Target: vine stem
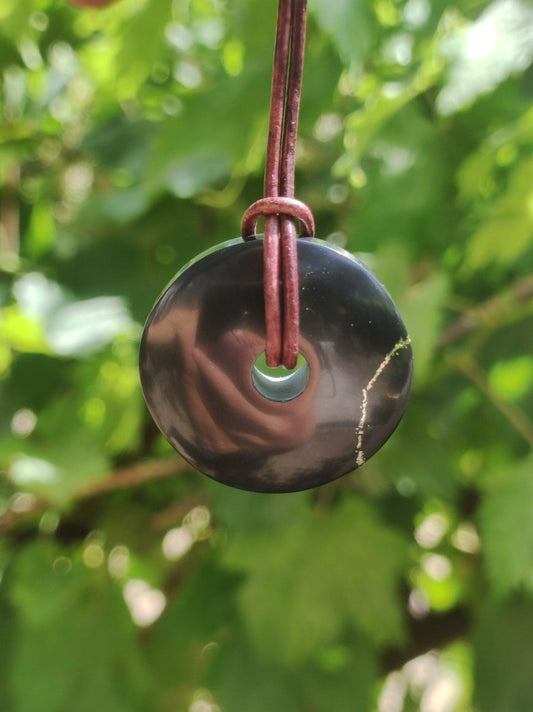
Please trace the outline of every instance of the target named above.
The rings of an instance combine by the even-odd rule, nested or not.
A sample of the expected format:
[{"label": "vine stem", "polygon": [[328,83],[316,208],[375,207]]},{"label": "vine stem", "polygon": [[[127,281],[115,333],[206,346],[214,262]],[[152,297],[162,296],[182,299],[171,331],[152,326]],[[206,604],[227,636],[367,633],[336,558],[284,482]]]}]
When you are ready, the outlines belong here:
[{"label": "vine stem", "polygon": [[[136,487],[182,473],[191,469],[187,462],[177,455],[153,461],[143,462],[119,469],[111,473],[106,473],[76,493],[73,499],[73,503],[79,503],[112,492]],[[30,507],[21,511],[9,510],[0,516],[0,532],[9,530],[15,527],[20,523],[44,511],[52,506],[45,498],[35,498]]]},{"label": "vine stem", "polygon": [[438,342],[438,348],[442,349],[454,343],[467,334],[482,326],[488,326],[492,328],[497,328],[508,313],[514,309],[533,300],[533,274],[515,282],[504,292],[470,309],[444,329]]},{"label": "vine stem", "polygon": [[482,368],[469,356],[464,356],[453,359],[452,363],[481,391],[502,414],[521,436],[533,447],[533,424],[521,408],[497,395],[491,388],[486,374]]}]

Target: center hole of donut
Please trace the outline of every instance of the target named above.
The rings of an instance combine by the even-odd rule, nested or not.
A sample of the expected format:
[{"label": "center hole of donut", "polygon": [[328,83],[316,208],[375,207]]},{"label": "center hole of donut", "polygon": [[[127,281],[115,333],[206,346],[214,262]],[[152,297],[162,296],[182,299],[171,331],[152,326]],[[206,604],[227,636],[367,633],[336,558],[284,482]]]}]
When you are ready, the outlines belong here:
[{"label": "center hole of donut", "polygon": [[262,353],[255,362],[252,368],[252,382],[256,390],[267,399],[278,402],[290,401],[303,393],[308,383],[310,374],[309,365],[302,354],[298,355],[296,366],[292,369],[287,369],[283,366],[275,367],[266,366],[266,353]]}]

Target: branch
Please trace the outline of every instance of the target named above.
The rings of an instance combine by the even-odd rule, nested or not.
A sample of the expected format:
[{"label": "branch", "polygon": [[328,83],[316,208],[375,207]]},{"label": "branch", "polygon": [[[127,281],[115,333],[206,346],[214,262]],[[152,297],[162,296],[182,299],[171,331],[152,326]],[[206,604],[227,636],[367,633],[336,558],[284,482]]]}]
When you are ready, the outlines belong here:
[{"label": "branch", "polygon": [[480,326],[486,325],[493,328],[501,323],[510,312],[533,299],[533,274],[528,276],[516,282],[506,291],[469,310],[458,319],[445,328],[437,344],[437,348],[441,349],[457,341],[461,338]]},{"label": "branch", "polygon": [[[77,492],[73,499],[73,503],[79,503],[110,492],[141,486],[147,483],[163,479],[191,469],[184,459],[177,456],[173,456],[163,459],[146,462],[119,469],[112,473],[106,473],[83,489]],[[29,507],[21,511],[9,511],[0,516],[0,532],[5,532],[15,527],[19,524],[44,511],[51,505],[44,498],[35,498]]]},{"label": "branch", "polygon": [[18,254],[19,250],[20,236],[20,206],[18,197],[18,193],[20,178],[20,169],[18,165],[14,164],[8,169],[0,206],[0,251],[4,251],[14,254]]},{"label": "branch", "polygon": [[498,396],[491,388],[485,373],[477,363],[468,357],[453,359],[452,362],[462,373],[474,383],[479,389],[506,418],[509,422],[522,436],[531,447],[533,447],[533,424],[521,408],[510,402]]},{"label": "branch", "polygon": [[106,475],[81,490],[75,498],[78,502],[95,497],[105,493],[140,486],[150,482],[160,480],[191,469],[190,465],[182,458],[177,456],[172,456],[167,458],[138,464],[120,469],[111,474]]}]

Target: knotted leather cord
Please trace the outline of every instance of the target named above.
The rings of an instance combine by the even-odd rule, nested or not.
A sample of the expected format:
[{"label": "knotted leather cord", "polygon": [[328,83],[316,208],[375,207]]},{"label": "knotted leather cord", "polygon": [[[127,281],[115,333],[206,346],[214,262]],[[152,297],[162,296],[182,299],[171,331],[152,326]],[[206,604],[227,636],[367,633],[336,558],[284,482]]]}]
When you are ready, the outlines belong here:
[{"label": "knotted leather cord", "polygon": [[259,216],[265,216],[263,249],[264,255],[264,287],[266,334],[266,361],[269,366],[283,365],[290,370],[295,367],[299,349],[299,288],[295,218],[303,225],[303,234],[314,236],[314,220],[308,206],[294,199],[295,153],[304,58],[307,0],[279,0],[277,28],[273,72],[269,134],[265,169],[264,198],[253,204],[243,216],[242,233],[245,240],[255,238],[255,227]]}]

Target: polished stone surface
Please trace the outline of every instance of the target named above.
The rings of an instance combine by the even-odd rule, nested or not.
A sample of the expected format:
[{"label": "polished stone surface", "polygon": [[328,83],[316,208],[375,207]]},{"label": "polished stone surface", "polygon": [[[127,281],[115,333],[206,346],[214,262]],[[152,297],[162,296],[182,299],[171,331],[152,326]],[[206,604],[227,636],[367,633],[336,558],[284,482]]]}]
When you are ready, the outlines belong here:
[{"label": "polished stone surface", "polygon": [[231,241],[201,255],[181,271],[157,302],[145,326],[140,353],[141,379],[146,402],[157,425],[174,448],[197,469],[216,480],[243,489],[268,492],[290,492],[324,484],[360,466],[379,449],[395,429],[406,407],[412,378],[412,352],[406,329],[388,293],[370,272],[350,254],[318,239],[298,240],[301,305],[300,350],[309,367],[297,385],[300,395],[277,400],[276,389],[268,398],[256,388],[252,374],[254,363],[265,347],[261,241]]}]

